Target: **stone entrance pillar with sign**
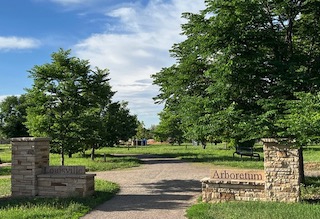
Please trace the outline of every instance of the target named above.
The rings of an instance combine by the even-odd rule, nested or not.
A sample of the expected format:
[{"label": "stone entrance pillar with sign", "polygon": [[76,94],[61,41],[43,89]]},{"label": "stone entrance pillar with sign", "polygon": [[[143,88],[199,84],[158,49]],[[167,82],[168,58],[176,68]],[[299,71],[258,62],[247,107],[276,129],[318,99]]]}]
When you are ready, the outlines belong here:
[{"label": "stone entrance pillar with sign", "polygon": [[262,139],[264,146],[264,157],[265,179],[265,186],[266,200],[269,201],[292,202],[300,202],[300,185],[301,181],[300,176],[300,165],[304,165],[300,161],[299,151],[300,149],[292,147],[292,143],[286,140],[279,140],[271,138]]},{"label": "stone entrance pillar with sign", "polygon": [[85,174],[85,166],[49,166],[49,156],[50,138],[41,138],[25,137],[23,138],[15,138],[11,139],[12,147],[12,161],[11,184],[12,197],[32,197],[36,196],[45,197],[63,197],[80,196],[84,197],[94,194],[94,180],[95,174]]},{"label": "stone entrance pillar with sign", "polygon": [[238,201],[265,201],[288,202],[300,202],[300,184],[301,180],[300,176],[300,168],[303,164],[300,159],[300,149],[293,147],[292,143],[287,141],[268,138],[266,139],[262,139],[264,146],[264,170],[219,169],[213,170],[211,176],[206,178],[202,179],[202,200],[205,202]]}]

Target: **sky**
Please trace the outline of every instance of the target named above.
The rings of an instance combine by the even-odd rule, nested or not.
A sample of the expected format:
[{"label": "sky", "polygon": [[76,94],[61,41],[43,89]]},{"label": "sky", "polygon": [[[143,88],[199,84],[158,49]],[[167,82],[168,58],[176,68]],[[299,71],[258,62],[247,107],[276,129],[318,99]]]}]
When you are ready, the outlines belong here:
[{"label": "sky", "polygon": [[159,72],[162,68],[171,66],[177,61],[170,56],[169,51],[174,43],[178,43],[186,39],[181,34],[181,25],[187,21],[180,17],[183,12],[197,13],[204,8],[204,0],[139,0],[133,1],[121,0],[6,0],[0,2],[0,101],[9,95],[20,95],[26,92],[25,88],[32,88],[33,80],[29,76],[29,71],[36,65],[42,65],[46,63],[51,63],[51,54],[61,48],[65,50],[71,49],[71,55],[89,61],[92,68],[109,69],[110,73],[110,81],[113,91],[117,91],[114,97],[114,101],[128,101],[131,114],[137,114],[139,120],[144,122],[146,128],[159,124],[158,114],[164,106],[154,104],[153,98],[158,94],[159,88],[152,84],[151,75]]}]

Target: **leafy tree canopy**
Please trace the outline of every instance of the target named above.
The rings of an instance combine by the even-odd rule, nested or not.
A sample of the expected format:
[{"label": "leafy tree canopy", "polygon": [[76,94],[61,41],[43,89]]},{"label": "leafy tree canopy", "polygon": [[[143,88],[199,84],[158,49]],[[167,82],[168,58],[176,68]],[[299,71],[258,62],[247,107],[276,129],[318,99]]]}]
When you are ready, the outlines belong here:
[{"label": "leafy tree canopy", "polygon": [[29,136],[27,129],[24,123],[26,119],[26,109],[27,107],[25,94],[20,96],[9,96],[4,99],[0,104],[0,133],[2,133],[3,137],[7,138],[20,137],[24,137]]},{"label": "leafy tree canopy", "polygon": [[182,34],[186,36],[186,40],[173,46],[171,53],[176,60],[176,64],[163,69],[153,76],[155,84],[160,86],[160,94],[155,98],[156,102],[165,102],[165,109],[174,109],[174,115],[178,112],[182,122],[181,126],[188,137],[207,138],[234,139],[237,143],[263,137],[275,137],[283,135],[287,127],[277,125],[287,111],[286,101],[296,100],[295,92],[307,92],[314,93],[318,91],[320,83],[319,71],[320,63],[320,18],[319,14],[320,2],[315,0],[302,1],[296,0],[276,1],[264,0],[232,1],[216,0],[206,0],[206,9],[197,14],[184,13],[183,17],[189,21],[182,25]]},{"label": "leafy tree canopy", "polygon": [[92,148],[92,158],[94,158],[94,150],[98,147],[107,145],[116,142],[121,138],[127,138],[124,127],[128,124],[127,134],[131,135],[133,131],[137,127],[132,127],[132,120],[135,120],[135,116],[131,116],[125,104],[113,103],[112,98],[114,94],[109,83],[109,71],[106,69],[91,69],[88,61],[74,57],[70,57],[70,50],[66,51],[61,49],[57,52],[52,54],[52,63],[36,66],[30,71],[30,77],[34,79],[34,83],[31,89],[27,90],[27,97],[28,103],[26,124],[30,133],[34,136],[49,136],[53,139],[52,151],[61,154],[62,166],[64,162],[64,154],[68,153],[70,157],[74,153],[90,148]]}]

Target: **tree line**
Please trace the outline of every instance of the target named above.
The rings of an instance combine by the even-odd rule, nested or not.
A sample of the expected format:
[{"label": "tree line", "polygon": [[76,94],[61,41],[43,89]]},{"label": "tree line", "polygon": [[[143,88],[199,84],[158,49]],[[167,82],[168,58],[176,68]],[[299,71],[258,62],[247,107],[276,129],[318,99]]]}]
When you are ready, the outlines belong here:
[{"label": "tree line", "polygon": [[160,114],[160,123],[156,130],[164,136],[177,138],[194,139],[205,144],[209,141],[221,140],[235,144],[253,144],[255,140],[264,137],[283,137],[295,139],[298,145],[304,145],[311,142],[319,142],[320,115],[319,111],[320,101],[320,14],[320,2],[316,0],[287,0],[283,1],[263,0],[250,0],[246,1],[230,0],[205,0],[206,8],[198,13],[184,13],[183,17],[188,20],[182,27],[182,35],[186,36],[186,40],[179,43],[174,44],[170,52],[177,61],[173,66],[163,68],[159,73],[153,74],[154,84],[160,86],[160,93],[155,98],[156,103],[164,103],[164,109]]},{"label": "tree line", "polygon": [[105,146],[112,146],[119,143],[120,139],[126,141],[130,138],[136,135],[137,129],[141,124],[137,119],[136,115],[132,115],[127,106],[127,102],[119,102],[111,100],[115,93],[110,85],[109,70],[96,68],[91,70],[89,61],[70,56],[70,50],[60,50],[52,54],[52,62],[40,66],[36,65],[29,71],[30,75],[34,82],[31,88],[26,89],[26,93],[20,96],[10,96],[0,103],[0,131],[3,137],[7,138],[27,136],[44,137],[48,137],[52,138],[51,147],[51,152],[57,153],[61,154],[61,163],[64,164],[64,157],[66,153],[70,157],[75,153],[91,149],[91,155],[93,160],[95,149]]}]

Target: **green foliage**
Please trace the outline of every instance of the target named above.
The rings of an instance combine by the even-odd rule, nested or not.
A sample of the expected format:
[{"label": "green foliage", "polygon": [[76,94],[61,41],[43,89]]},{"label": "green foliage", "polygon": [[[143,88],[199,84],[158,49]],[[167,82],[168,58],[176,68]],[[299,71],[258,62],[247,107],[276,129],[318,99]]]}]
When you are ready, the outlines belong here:
[{"label": "green foliage", "polygon": [[174,143],[176,142],[180,145],[183,141],[184,137],[183,138],[183,133],[181,125],[181,120],[179,117],[179,115],[171,110],[164,109],[159,115],[160,115],[160,124],[155,128],[154,133],[156,137],[159,141],[165,141],[169,139],[171,139],[173,144]]},{"label": "green foliage", "polygon": [[144,123],[142,122],[137,121],[137,125],[135,138],[138,139],[146,139],[148,134],[148,130],[145,127]]},{"label": "green foliage", "polygon": [[73,57],[69,57],[70,51],[65,51],[61,49],[56,53],[52,53],[52,63],[34,67],[30,72],[30,77],[34,79],[34,83],[32,88],[28,90],[27,98],[30,105],[27,109],[27,120],[26,124],[29,129],[29,133],[36,137],[47,136],[52,138],[52,151],[61,153],[62,157],[62,165],[64,161],[64,153],[74,153],[81,150],[81,147],[77,146],[77,140],[80,137],[78,121],[83,121],[83,112],[87,109],[91,102],[86,97],[90,83],[95,74],[90,71],[88,61],[83,60]]},{"label": "green foliage", "polygon": [[[206,0],[206,9],[197,14],[186,13],[182,16],[188,20],[182,27],[186,40],[173,46],[171,53],[176,60],[176,64],[163,69],[153,76],[154,84],[160,86],[160,94],[155,98],[156,102],[165,103],[165,110],[170,110],[181,119],[181,127],[187,137],[203,141],[207,139],[219,139],[226,140],[233,139],[237,142],[242,142],[263,137],[277,137],[282,135],[286,127],[276,125],[288,111],[286,101],[296,100],[295,92],[317,92],[320,84],[319,70],[320,62],[320,49],[319,30],[320,18],[317,11],[320,7],[319,1],[270,1],[260,0],[240,1]],[[285,133],[291,136],[296,133]]]},{"label": "green foliage", "polygon": [[89,61],[70,56],[70,50],[66,51],[61,49],[57,52],[52,54],[52,63],[36,66],[30,71],[30,77],[34,79],[34,83],[32,88],[27,90],[27,97],[28,103],[26,124],[31,135],[41,137],[46,136],[52,138],[51,151],[57,153],[61,153],[61,163],[64,164],[64,154],[68,153],[70,157],[72,154],[92,148],[92,159],[94,159],[94,152],[96,148],[108,145],[112,145],[123,138],[125,140],[134,135],[136,116],[131,116],[126,103],[111,102],[114,94],[109,83],[109,70],[95,68],[94,70],[90,69]]},{"label": "green foliage", "polygon": [[284,131],[279,134],[279,135],[292,137],[296,139],[298,145],[306,145],[312,143],[319,143],[320,141],[320,93],[313,94],[309,93],[297,93],[296,95],[297,99],[295,100],[287,101],[286,104],[288,109],[285,114],[283,118],[279,120],[278,125],[283,128]]},{"label": "green foliage", "polygon": [[0,133],[2,133],[3,137],[9,139],[7,138],[18,137],[24,137],[29,136],[27,129],[24,124],[24,123],[26,119],[26,109],[27,107],[25,94],[21,96],[9,96],[4,99],[0,104]]},{"label": "green foliage", "polygon": [[128,103],[126,102],[115,102],[117,103],[112,103],[109,107],[108,113],[104,118],[106,121],[106,125],[104,129],[107,136],[108,136],[109,141],[106,141],[104,145],[109,146],[113,146],[119,144],[119,141],[122,140],[126,141],[133,136],[136,135],[138,124],[137,126],[138,121],[136,115],[131,115],[129,110],[127,107]]}]

